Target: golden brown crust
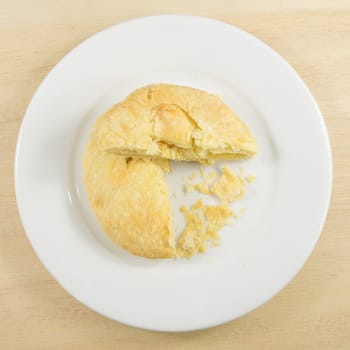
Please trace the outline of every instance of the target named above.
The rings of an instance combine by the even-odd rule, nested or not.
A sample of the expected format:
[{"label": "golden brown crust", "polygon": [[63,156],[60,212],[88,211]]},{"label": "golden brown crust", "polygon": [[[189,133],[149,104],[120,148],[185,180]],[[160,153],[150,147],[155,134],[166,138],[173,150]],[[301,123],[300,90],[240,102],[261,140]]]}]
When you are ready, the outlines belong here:
[{"label": "golden brown crust", "polygon": [[257,148],[254,138],[245,124],[219,97],[194,88],[165,84],[146,86],[133,92],[122,102],[116,105],[108,111],[100,118],[98,135],[100,147],[114,152],[121,155],[136,155],[148,157],[158,157],[176,160],[193,160],[205,163],[211,163],[221,159],[233,159],[250,157],[256,153]]},{"label": "golden brown crust", "polygon": [[164,174],[161,168],[151,160],[137,159],[129,159],[99,150],[96,144],[96,135],[94,130],[91,135],[85,152],[83,161],[84,179],[90,203],[104,231],[111,240],[134,255],[151,258],[172,258],[174,254],[174,242],[170,219],[169,196]]}]

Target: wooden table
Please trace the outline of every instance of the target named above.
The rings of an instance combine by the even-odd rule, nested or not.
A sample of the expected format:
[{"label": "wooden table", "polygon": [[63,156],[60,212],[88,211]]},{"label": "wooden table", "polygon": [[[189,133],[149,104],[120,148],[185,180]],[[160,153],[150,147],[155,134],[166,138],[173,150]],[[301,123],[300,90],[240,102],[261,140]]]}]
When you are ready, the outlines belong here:
[{"label": "wooden table", "polygon": [[[350,0],[275,0],[263,1],[235,0],[197,0],[115,1],[76,0],[8,1],[2,0],[0,14],[0,234],[0,350],[17,349],[85,349],[241,349],[292,349],[350,349],[350,193]],[[255,35],[280,53],[301,75],[316,98],[324,115],[331,139],[334,159],[334,189],[328,217],[319,243],[304,268],[290,284],[270,302],[239,320],[208,330],[181,334],[163,334],[136,329],[113,322],[87,309],[66,293],[48,273],[33,251],[24,233],[16,208],[13,181],[14,154],[17,135],[26,107],[40,82],[61,57],[81,41],[97,31],[129,18],[160,13],[187,13],[211,17],[231,23]]]}]

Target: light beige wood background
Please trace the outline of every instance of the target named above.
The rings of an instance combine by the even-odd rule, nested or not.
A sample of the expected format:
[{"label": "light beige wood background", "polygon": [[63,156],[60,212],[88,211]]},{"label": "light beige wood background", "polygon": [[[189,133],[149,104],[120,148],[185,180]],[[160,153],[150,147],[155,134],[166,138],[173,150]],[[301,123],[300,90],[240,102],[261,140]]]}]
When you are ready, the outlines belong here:
[{"label": "light beige wood background", "polygon": [[[350,0],[328,0],[271,0],[267,1],[229,0],[200,0],[112,1],[79,0],[5,1],[0,2],[0,349],[61,349],[200,349],[291,349],[350,349],[350,123]],[[62,56],[88,36],[111,25],[130,18],[161,13],[188,13],[216,18],[238,26],[264,40],[289,61],[305,80],[318,102],[326,120],[332,144],[334,160],[334,189],[329,214],[320,240],[314,252],[303,269],[291,283],[269,303],[240,319],[212,329],[184,334],[163,334],[131,328],[104,318],[81,305],[65,292],[49,274],[37,258],[26,238],[16,208],[13,184],[14,153],[17,133],[27,105],[39,83]]]}]

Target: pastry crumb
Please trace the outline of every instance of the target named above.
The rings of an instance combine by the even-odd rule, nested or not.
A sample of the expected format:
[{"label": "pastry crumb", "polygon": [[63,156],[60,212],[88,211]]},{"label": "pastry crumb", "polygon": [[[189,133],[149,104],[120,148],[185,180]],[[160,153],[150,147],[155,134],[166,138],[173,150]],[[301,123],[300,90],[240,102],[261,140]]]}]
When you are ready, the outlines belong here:
[{"label": "pastry crumb", "polygon": [[241,218],[244,213],[245,209],[242,208],[235,212],[230,208],[229,203],[243,198],[246,185],[254,181],[255,176],[251,174],[245,176],[243,168],[240,168],[237,175],[227,167],[223,167],[219,176],[215,171],[207,172],[202,168],[197,172],[190,175],[189,180],[195,179],[199,174],[202,180],[197,184],[187,183],[184,184],[185,191],[190,192],[197,191],[203,194],[213,195],[222,201],[217,205],[203,205],[203,199],[197,200],[190,209],[183,205],[180,210],[185,215],[186,225],[177,243],[176,254],[179,257],[190,258],[196,254],[205,252],[209,246],[219,246],[220,238],[218,231],[225,225],[233,225],[233,218],[237,220]]},{"label": "pastry crumb", "polygon": [[211,193],[223,200],[229,201],[229,202],[240,199],[244,196],[245,190],[245,186],[246,184],[242,177],[235,175],[229,168],[225,167],[222,170],[222,174],[214,184],[210,188]]},{"label": "pastry crumb", "polygon": [[[216,177],[217,176],[215,172],[205,173],[204,169],[200,169],[199,173],[202,179],[202,181],[196,184],[193,184],[185,183],[184,188],[185,188],[185,192],[192,192],[196,191],[209,195],[211,194],[210,187],[213,181]],[[191,181],[192,174],[189,178]],[[196,176],[198,176],[198,172],[197,171]]]},{"label": "pastry crumb", "polygon": [[[200,169],[200,173],[202,181],[196,184],[186,183],[184,184],[185,192],[190,192],[197,191],[203,194],[210,195],[215,195],[221,200],[230,202],[241,199],[244,196],[246,184],[250,181],[254,181],[249,176],[249,180],[244,180],[243,176],[234,174],[228,167],[223,167],[221,170],[221,175],[218,176],[216,172],[214,171],[207,173],[202,169]],[[243,172],[242,167],[239,173]]]},{"label": "pastry crumb", "polygon": [[220,237],[217,232],[225,225],[230,223],[229,219],[233,217],[233,211],[229,207],[227,202],[224,202],[219,205],[203,205],[203,200],[200,199],[192,205],[191,209],[188,209],[184,204],[179,210],[184,214],[186,221],[186,225],[181,236],[178,241],[176,253],[178,257],[190,258],[197,253],[203,253],[211,246],[219,246]]},{"label": "pastry crumb", "polygon": [[204,200],[200,199],[191,207],[192,210],[196,210],[199,209],[203,207],[203,201]]},{"label": "pastry crumb", "polygon": [[245,178],[248,183],[251,183],[255,181],[256,177],[254,174],[248,174]]}]

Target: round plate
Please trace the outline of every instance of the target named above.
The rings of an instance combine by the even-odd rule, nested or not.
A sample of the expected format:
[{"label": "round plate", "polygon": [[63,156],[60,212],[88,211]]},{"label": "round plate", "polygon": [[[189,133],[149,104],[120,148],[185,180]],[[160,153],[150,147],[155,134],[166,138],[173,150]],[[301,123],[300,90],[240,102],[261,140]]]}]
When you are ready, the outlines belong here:
[{"label": "round plate", "polygon": [[[318,239],[326,216],[331,190],[331,156],[327,132],[320,112],[310,92],[295,71],[273,50],[257,39],[243,31],[227,24],[199,17],[168,15],[136,19],[109,28],[87,39],[62,59],[43,81],[28,107],[18,139],[15,169],[16,196],[23,225],[31,243],[43,263],[58,282],[74,297],[92,309],[110,318],[133,326],[156,330],[171,331],[193,330],[217,325],[239,317],[265,302],[284,287],[303,265]],[[102,233],[89,207],[81,177],[81,154],[86,141],[87,130],[100,113],[138,87],[154,82],[163,82],[192,86],[220,95],[247,122],[259,145],[259,153],[253,160],[227,163],[234,169],[244,168],[244,173],[254,173],[258,179],[248,187],[245,199],[234,204],[235,211],[246,209],[241,219],[221,231],[221,245],[189,260],[151,260],[135,257],[113,245]],[[197,165],[176,163],[168,179],[170,191],[178,194],[171,197],[175,226],[179,232],[183,223],[176,209],[182,203],[190,205],[197,199],[197,194],[185,195],[182,191],[183,177],[191,173]]]}]

